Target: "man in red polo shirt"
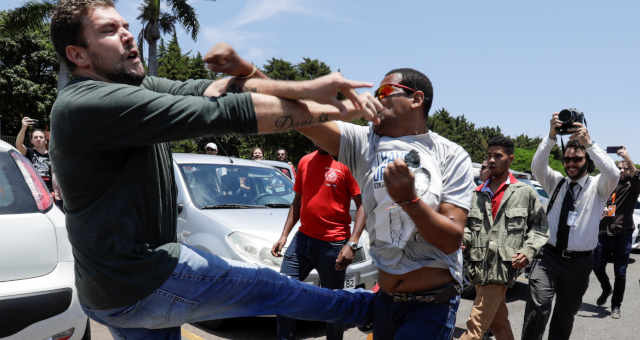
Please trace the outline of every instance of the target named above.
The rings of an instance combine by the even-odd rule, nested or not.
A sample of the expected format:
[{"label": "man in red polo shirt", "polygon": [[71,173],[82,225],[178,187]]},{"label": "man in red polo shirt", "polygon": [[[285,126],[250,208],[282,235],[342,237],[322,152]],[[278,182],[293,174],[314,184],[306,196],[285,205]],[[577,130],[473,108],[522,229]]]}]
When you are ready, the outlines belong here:
[{"label": "man in red polo shirt", "polygon": [[507,288],[512,285],[522,268],[532,261],[534,256],[547,240],[547,218],[534,190],[528,185],[518,181],[508,170],[514,158],[514,144],[510,139],[503,137],[493,137],[489,142],[487,161],[490,174],[489,178],[475,190],[464,233],[465,257],[465,265],[476,288],[476,296],[467,325],[467,330],[460,339],[466,340],[475,339],[480,340],[489,328],[498,340],[510,340],[514,339],[509,321],[505,298]]},{"label": "man in red polo shirt", "polygon": [[[343,288],[346,268],[352,261],[365,223],[364,210],[361,204],[361,196],[359,187],[348,168],[323,150],[319,149],[306,155],[299,161],[294,188],[296,194],[279,240],[273,245],[272,254],[278,257],[294,225],[300,220],[301,225],[286,251],[280,272],[302,281],[306,279],[312,269],[316,269],[319,275],[322,287],[337,289]],[[295,339],[295,320],[278,316],[278,339]],[[342,324],[327,324],[327,340],[342,340],[343,330]],[[350,229],[351,218],[349,212],[351,199],[354,199],[357,208],[355,226],[353,235]]]}]

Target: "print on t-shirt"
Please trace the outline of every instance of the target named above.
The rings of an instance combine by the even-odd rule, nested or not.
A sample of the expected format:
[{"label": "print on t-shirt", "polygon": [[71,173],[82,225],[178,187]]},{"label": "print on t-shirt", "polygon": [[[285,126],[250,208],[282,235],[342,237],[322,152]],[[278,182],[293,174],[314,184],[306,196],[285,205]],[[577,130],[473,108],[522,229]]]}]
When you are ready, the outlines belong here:
[{"label": "print on t-shirt", "polygon": [[[390,244],[390,247],[403,248],[406,244],[417,232],[415,224],[402,208],[393,202],[386,189],[383,176],[384,171],[388,163],[398,158],[404,158],[410,151],[377,151],[376,160],[373,165],[374,177],[373,185],[375,198],[379,205],[374,209],[375,219],[375,235],[376,239]],[[431,156],[421,151],[420,156],[420,165],[416,168],[411,168],[415,179],[415,189],[417,196],[434,209],[438,209],[442,187],[442,181],[439,168],[435,164]]]}]

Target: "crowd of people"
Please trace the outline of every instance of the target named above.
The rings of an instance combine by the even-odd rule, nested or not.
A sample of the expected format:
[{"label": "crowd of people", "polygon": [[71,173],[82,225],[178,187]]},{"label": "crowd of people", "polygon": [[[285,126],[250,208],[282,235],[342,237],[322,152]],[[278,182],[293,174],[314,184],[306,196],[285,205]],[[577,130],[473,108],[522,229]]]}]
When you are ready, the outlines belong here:
[{"label": "crowd of people", "polygon": [[[217,44],[204,58],[211,70],[232,76],[224,79],[175,81],[146,75],[135,39],[111,0],[62,0],[57,3],[50,26],[54,48],[72,72],[72,81],[60,91],[51,111],[51,137],[48,146],[43,130],[31,130],[31,148],[24,145],[25,134],[35,120],[25,117],[15,146],[32,161],[52,192],[59,185],[76,266],[76,285],[80,304],[89,317],[107,326],[115,339],[179,339],[181,324],[211,319],[277,314],[279,339],[295,339],[295,319],[326,321],[328,339],[341,339],[344,323],[372,329],[374,339],[452,339],[463,278],[463,262],[477,291],[462,339],[480,339],[490,330],[498,340],[514,338],[505,299],[507,290],[526,267],[530,267],[529,288],[521,339],[541,339],[550,317],[549,339],[569,339],[575,317],[594,269],[603,290],[596,304],[603,305],[612,293],[611,317],[620,318],[633,224],[631,215],[640,191],[640,177],[625,147],[617,151],[623,159],[617,165],[591,138],[586,126],[576,122],[568,129],[569,141],[562,151],[565,175],[549,167],[549,155],[563,123],[556,112],[551,118],[549,130],[532,159],[532,174],[552,196],[545,210],[531,187],[518,181],[508,170],[514,158],[514,142],[504,137],[491,138],[480,173],[482,184],[475,186],[469,154],[459,145],[426,128],[434,91],[429,77],[412,68],[399,68],[387,72],[374,94],[354,91],[373,84],[349,80],[336,73],[306,81],[279,81],[268,79],[226,44]],[[280,238],[272,247],[272,255],[279,257],[293,227],[300,220],[301,226],[284,255],[281,272],[226,259],[176,242],[177,203],[168,141],[230,133],[275,133],[296,129],[319,147],[298,163],[294,199]],[[379,292],[340,289],[365,227],[370,237],[370,254],[378,270]],[[301,282],[313,268],[319,272],[322,288]],[[610,258],[614,259],[615,277],[613,288],[603,269]],[[349,205],[352,199],[357,207],[354,231],[350,229]],[[264,160],[264,151],[258,146],[251,151],[251,159]],[[358,117],[371,122],[368,127],[348,123]],[[218,154],[218,145],[208,142],[205,153]],[[277,150],[278,160],[290,163],[285,149]]]}]

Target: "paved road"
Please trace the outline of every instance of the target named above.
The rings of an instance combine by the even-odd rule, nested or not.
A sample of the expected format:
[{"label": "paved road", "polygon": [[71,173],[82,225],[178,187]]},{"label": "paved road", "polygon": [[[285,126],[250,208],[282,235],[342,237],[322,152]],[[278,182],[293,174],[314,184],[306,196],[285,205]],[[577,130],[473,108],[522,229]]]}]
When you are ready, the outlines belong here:
[{"label": "paved road", "polygon": [[[638,319],[640,312],[640,254],[632,254],[633,263],[629,265],[627,275],[627,287],[622,308],[622,318],[617,320],[609,318],[610,309],[608,304],[603,307],[596,306],[595,301],[601,292],[598,282],[592,273],[589,288],[584,296],[583,303],[577,316],[571,339],[588,340],[613,339],[620,340],[633,340],[640,339],[640,323]],[[275,318],[245,318],[241,319],[228,320],[219,330],[210,330],[205,327],[198,327],[191,325],[185,325],[182,329],[183,340],[235,339],[242,340],[263,339],[267,340],[275,339]],[[509,291],[508,304],[511,322],[516,339],[520,338],[527,290],[526,280],[522,279]],[[324,339],[324,327],[321,323],[303,322],[299,326],[300,339]],[[465,329],[465,323],[470,311],[472,301],[463,299],[457,315],[455,338],[459,337]],[[92,335],[94,340],[111,340],[109,333],[102,325],[92,322]],[[355,328],[351,328],[345,334],[344,340],[366,339],[366,335]],[[606,270],[612,278],[612,264]]]}]

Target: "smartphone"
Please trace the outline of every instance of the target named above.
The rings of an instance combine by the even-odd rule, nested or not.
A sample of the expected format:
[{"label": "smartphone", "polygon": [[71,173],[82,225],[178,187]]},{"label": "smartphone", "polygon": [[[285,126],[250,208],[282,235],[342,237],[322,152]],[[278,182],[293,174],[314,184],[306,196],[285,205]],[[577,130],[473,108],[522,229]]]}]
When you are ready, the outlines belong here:
[{"label": "smartphone", "polygon": [[622,146],[609,146],[606,148],[606,152],[612,154],[618,153],[616,152],[624,147]]}]

